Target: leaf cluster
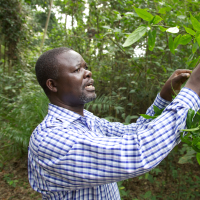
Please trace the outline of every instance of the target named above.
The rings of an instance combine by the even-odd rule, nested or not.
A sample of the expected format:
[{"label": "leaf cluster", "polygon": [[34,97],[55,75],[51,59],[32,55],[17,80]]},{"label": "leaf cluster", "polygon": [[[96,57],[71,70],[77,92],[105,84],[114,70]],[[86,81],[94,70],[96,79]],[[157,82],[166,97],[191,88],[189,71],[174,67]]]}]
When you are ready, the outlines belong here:
[{"label": "leaf cluster", "polygon": [[[182,129],[180,134],[181,140],[181,141],[185,143],[190,147],[196,152],[196,158],[200,166],[200,114],[199,110],[195,115],[195,111],[191,109],[189,109],[187,115],[186,123],[187,129]],[[153,108],[155,113],[153,116],[144,114],[139,114],[143,117],[147,119],[155,119],[162,114],[162,113],[165,108],[163,109],[159,109],[157,106],[153,105]],[[183,135],[186,130],[187,134]]]},{"label": "leaf cluster", "polygon": [[[191,45],[192,52],[188,60],[187,61],[187,65],[191,67],[195,67],[199,61],[200,60],[200,56],[199,56],[195,59],[193,59],[195,53],[199,47],[200,45],[200,24],[198,20],[190,13],[190,17],[185,16],[186,19],[187,17],[187,21],[190,21],[189,27],[186,26],[181,24],[178,24],[174,27],[172,27],[168,28],[164,19],[159,16],[161,15],[155,15],[155,16],[148,12],[147,11],[146,9],[142,9],[134,7],[135,11],[139,17],[148,22],[148,25],[144,24],[139,26],[139,27],[130,34],[123,45],[123,47],[127,47],[133,44],[139,40],[146,34],[147,34],[148,38],[148,48],[151,52],[154,49],[156,41],[156,36],[158,31],[164,32],[169,33],[171,33],[168,39],[168,37],[167,36],[168,47],[172,54],[175,54],[175,50],[177,49],[179,45]],[[180,34],[174,38],[173,34],[179,33],[180,30],[184,33]],[[182,26],[183,30],[181,30],[179,26]],[[161,10],[159,14],[162,14]]]},{"label": "leaf cluster", "polygon": [[[196,155],[197,160],[200,166],[200,114],[199,110],[195,115],[195,111],[191,109],[189,109],[188,112],[186,122],[187,129],[183,129],[181,133],[181,141],[185,143],[193,149],[197,154]],[[183,131],[186,131],[187,133],[185,136]]]}]

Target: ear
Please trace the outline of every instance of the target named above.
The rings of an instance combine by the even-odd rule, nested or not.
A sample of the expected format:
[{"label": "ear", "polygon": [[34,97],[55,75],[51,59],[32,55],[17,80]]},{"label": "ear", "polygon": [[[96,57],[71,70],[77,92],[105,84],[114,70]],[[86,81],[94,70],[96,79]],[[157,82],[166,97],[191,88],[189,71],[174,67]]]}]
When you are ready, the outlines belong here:
[{"label": "ear", "polygon": [[48,87],[50,91],[55,92],[57,92],[57,85],[56,81],[52,79],[48,79],[46,82],[46,86]]}]

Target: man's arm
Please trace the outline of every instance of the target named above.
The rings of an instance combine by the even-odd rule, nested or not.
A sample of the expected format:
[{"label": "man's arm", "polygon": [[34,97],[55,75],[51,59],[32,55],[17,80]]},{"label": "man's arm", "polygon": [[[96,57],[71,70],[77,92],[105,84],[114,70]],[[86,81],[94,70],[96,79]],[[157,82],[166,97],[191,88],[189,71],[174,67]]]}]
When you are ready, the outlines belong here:
[{"label": "man's arm", "polygon": [[[168,154],[179,141],[180,133],[180,129],[185,128],[187,113],[188,109],[192,108],[197,111],[200,107],[200,101],[198,96],[191,90],[184,87],[174,100],[165,110],[162,115],[149,123],[139,126],[136,130],[132,130],[132,125],[126,126],[122,124],[111,124],[118,127],[108,127],[108,129],[121,130],[125,131],[124,137],[106,137],[102,135],[97,135],[96,132],[88,131],[76,128],[63,129],[56,127],[51,131],[47,135],[41,142],[38,149],[38,162],[42,168],[36,173],[41,173],[45,180],[48,184],[49,188],[57,186],[67,190],[73,190],[83,188],[87,188],[117,181],[140,175],[149,171],[158,165]],[[29,151],[30,153],[32,150],[32,139],[31,139]]]},{"label": "man's arm", "polygon": [[[126,132],[125,130],[126,126],[121,126],[121,123],[117,122],[109,122],[105,119],[101,119],[97,118],[97,120],[99,124],[99,127],[102,127],[106,136],[113,137],[122,137]],[[171,102],[167,101],[160,97],[160,95],[158,94],[152,105],[147,109],[146,114],[152,116],[154,116],[155,113],[153,107],[154,105],[161,109],[167,107],[170,103]],[[143,125],[152,121],[152,119],[148,119],[144,118],[142,116],[137,119],[136,123],[131,123],[131,128],[134,132],[138,127],[138,126]],[[108,128],[108,127],[112,127],[113,128]],[[119,127],[123,127],[124,128],[119,128]],[[100,124],[99,121],[101,122]]]},{"label": "man's arm", "polygon": [[197,95],[200,96],[200,63],[193,71],[190,77],[185,86],[186,87],[194,91],[194,93],[195,91]]},{"label": "man's arm", "polygon": [[[170,103],[172,99],[172,96],[175,95],[174,91],[179,92],[182,84],[187,80],[191,73],[191,70],[185,69],[178,69],[171,75],[164,85],[160,93],[161,94],[158,94],[152,105],[147,109],[146,114],[152,116],[154,116],[155,113],[153,107],[154,105],[158,107],[160,109],[162,109],[168,106]],[[105,130],[105,134],[108,136],[116,136],[120,137],[125,134],[125,131],[124,130],[120,130],[118,129],[118,125],[119,123],[114,122],[112,127],[116,127],[116,130],[110,129],[108,129],[106,128],[111,126],[107,124],[111,123],[104,119],[101,119],[102,123],[102,128],[103,126]],[[149,123],[153,119],[146,119],[142,117],[139,117],[136,122],[131,124],[132,130],[136,130],[138,127],[139,126],[143,124]]]}]

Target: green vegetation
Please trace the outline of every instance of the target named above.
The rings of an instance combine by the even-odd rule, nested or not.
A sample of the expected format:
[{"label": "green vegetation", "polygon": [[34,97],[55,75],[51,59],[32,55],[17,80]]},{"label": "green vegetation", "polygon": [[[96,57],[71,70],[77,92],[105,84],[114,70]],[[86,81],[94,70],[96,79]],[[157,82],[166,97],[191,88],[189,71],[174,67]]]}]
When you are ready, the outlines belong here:
[{"label": "green vegetation", "polygon": [[[29,138],[36,125],[41,122],[47,112],[48,100],[38,85],[34,71],[35,62],[41,53],[52,48],[63,46],[71,47],[82,55],[92,72],[98,97],[95,101],[88,104],[86,108],[98,116],[106,118],[111,121],[119,121],[126,124],[133,122],[139,117],[139,113],[144,113],[151,104],[164,83],[174,70],[181,68],[193,69],[200,61],[200,3],[196,0],[169,0],[165,1],[157,0],[114,0],[110,1],[100,0],[22,0],[0,0],[0,118],[1,122],[0,133],[0,171],[4,170],[9,161],[13,158],[18,158],[27,153]],[[193,169],[200,160],[199,153],[199,136],[194,128],[200,125],[195,124],[199,119],[198,112],[192,121],[194,114],[187,123],[189,129],[188,134],[181,139],[187,143],[178,146],[170,154],[157,168],[137,179],[150,187],[139,193],[137,197],[133,195],[131,185],[137,184],[136,179],[130,179],[119,183],[120,192],[123,200],[136,199],[163,199],[190,199],[199,199],[198,189],[200,182],[200,175]],[[3,179],[12,187],[19,182],[12,179],[12,175],[4,175]],[[168,186],[172,180],[175,193],[166,193]],[[184,166],[193,165],[191,170],[185,170]],[[157,192],[151,188],[160,188]],[[157,110],[156,115],[160,114]],[[145,186],[140,184],[141,188]],[[194,152],[198,149],[197,154]]]},{"label": "green vegetation", "polygon": [[[199,110],[195,115],[195,111],[191,109],[189,109],[188,112],[186,122],[187,129],[182,129],[181,136],[181,141],[187,144],[190,147],[188,152],[187,150],[187,154],[191,155],[189,156],[191,157],[186,156],[186,157],[182,157],[181,160],[187,161],[187,157],[190,159],[196,154],[196,157],[197,161],[199,164],[200,166],[200,114]],[[143,117],[147,119],[154,119],[161,115],[164,109],[160,109],[154,105],[153,107],[154,109],[155,115],[153,116],[148,115],[144,114],[139,114]],[[187,134],[183,134],[186,130]],[[182,162],[183,164],[183,161]]]}]

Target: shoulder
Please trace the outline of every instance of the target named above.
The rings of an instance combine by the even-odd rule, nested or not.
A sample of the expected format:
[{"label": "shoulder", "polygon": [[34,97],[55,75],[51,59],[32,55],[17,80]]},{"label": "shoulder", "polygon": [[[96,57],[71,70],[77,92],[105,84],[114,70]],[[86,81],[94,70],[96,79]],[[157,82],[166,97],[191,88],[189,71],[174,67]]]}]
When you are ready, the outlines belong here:
[{"label": "shoulder", "polygon": [[39,156],[40,159],[44,159],[50,156],[51,157],[55,157],[65,156],[73,146],[75,144],[82,138],[81,131],[80,131],[72,126],[74,125],[68,124],[60,123],[54,123],[50,125],[52,126],[45,126],[42,122],[33,132],[31,136],[29,144],[29,148],[35,155]]}]

